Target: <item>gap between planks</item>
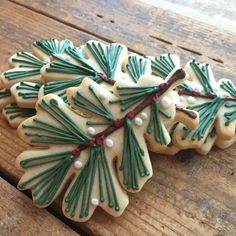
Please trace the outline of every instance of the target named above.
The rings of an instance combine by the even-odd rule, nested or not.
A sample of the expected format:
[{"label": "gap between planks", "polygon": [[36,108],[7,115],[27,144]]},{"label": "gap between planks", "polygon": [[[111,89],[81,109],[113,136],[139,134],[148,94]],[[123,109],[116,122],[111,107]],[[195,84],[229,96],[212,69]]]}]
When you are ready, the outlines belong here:
[{"label": "gap between planks", "polygon": [[[80,31],[84,33],[88,34],[108,43],[113,43],[116,41],[113,41],[106,37],[104,37],[98,34],[96,34],[90,31],[78,26],[77,25],[58,17],[52,15],[52,14],[45,12],[42,10],[36,9],[36,8],[20,2],[13,0],[6,0],[8,1],[33,11],[39,14],[43,15],[59,22],[67,26],[71,27]],[[197,51],[190,48],[188,48],[184,46],[178,45],[160,37],[155,36],[153,35],[149,35],[150,38],[157,40],[165,44],[172,45],[177,47],[183,50],[199,56],[203,56],[203,53]],[[225,62],[224,61],[218,58],[214,58],[210,56],[206,55],[204,55],[213,61],[217,63],[223,64]],[[145,54],[141,53],[138,51],[128,47],[129,51],[136,53],[140,55],[144,55]],[[102,18],[103,18],[103,16],[99,14],[96,14],[97,17]],[[111,23],[115,23],[115,21],[114,20],[110,20]]]}]

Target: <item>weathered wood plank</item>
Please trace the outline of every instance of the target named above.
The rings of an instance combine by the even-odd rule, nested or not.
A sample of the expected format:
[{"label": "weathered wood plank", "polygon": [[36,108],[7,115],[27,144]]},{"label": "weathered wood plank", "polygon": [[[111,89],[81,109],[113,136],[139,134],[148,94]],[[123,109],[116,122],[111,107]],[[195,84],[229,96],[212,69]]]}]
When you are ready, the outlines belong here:
[{"label": "weathered wood plank", "polygon": [[107,0],[102,1],[96,0],[90,0],[86,1],[80,0],[54,1],[46,0],[11,0],[27,7],[79,29],[110,41],[114,41],[123,43],[133,50],[144,54],[157,55],[168,52],[175,52],[181,55],[183,64],[192,57],[208,62],[212,65],[218,78],[223,77],[235,78],[236,69],[235,62],[236,60],[236,43],[235,45],[236,34],[199,21],[197,21],[188,17],[179,15],[164,9],[157,8],[140,1],[119,0],[115,1]]},{"label": "weathered wood plank", "polygon": [[16,235],[20,236],[33,235],[42,236],[46,235],[59,236],[78,236],[79,234],[74,231],[55,217],[49,213],[44,209],[40,209],[32,205],[32,203],[30,199],[22,193],[17,190],[6,181],[0,177],[0,220],[0,235],[3,236]]},{"label": "weathered wood plank", "polygon": [[[204,157],[188,152],[184,152],[176,157],[169,157],[159,156],[152,154],[152,161],[154,168],[154,177],[139,194],[130,194],[130,205],[122,216],[118,218],[112,218],[105,214],[101,210],[97,211],[90,221],[84,224],[76,224],[80,227],[93,234],[106,235],[114,234],[119,235],[123,234],[150,235],[159,235],[163,234],[170,235],[232,235],[236,232],[235,211],[236,182],[234,173],[236,165],[236,144],[225,152],[214,149],[208,156]],[[2,50],[0,56],[1,62],[4,62],[0,69],[6,68],[6,61],[9,55],[19,50],[28,49],[34,39],[49,37],[64,38],[69,36],[72,40],[76,40],[80,43],[84,43],[88,39],[94,37],[44,16],[36,13],[12,3],[2,0],[0,6],[0,43]],[[15,131],[9,128],[5,122],[0,121],[0,133],[2,142],[0,152],[0,172],[9,177],[15,184],[21,176],[21,172],[16,170],[14,165],[15,157],[28,146],[15,137]],[[60,201],[56,201],[54,208],[60,213]]]}]

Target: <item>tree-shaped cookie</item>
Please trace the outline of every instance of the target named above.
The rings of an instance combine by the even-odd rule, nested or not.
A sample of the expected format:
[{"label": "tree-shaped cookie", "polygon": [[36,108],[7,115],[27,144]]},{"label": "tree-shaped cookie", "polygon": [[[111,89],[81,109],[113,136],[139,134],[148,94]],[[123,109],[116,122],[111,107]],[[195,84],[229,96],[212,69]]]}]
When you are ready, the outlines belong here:
[{"label": "tree-shaped cookie", "polygon": [[215,141],[215,136],[221,140],[229,140],[233,138],[235,134],[236,116],[235,101],[236,103],[235,87],[231,81],[227,80],[216,82],[210,67],[208,64],[202,64],[192,59],[185,67],[185,71],[189,74],[192,81],[185,81],[180,87],[179,93],[182,101],[188,108],[199,112],[200,118],[199,127],[195,130],[188,128],[183,125],[178,125],[175,130],[173,136],[173,140],[176,145],[183,149],[190,148],[197,148],[202,153],[207,153]]},{"label": "tree-shaped cookie", "polygon": [[[70,108],[62,99],[55,95],[48,95],[39,100],[37,104],[37,115],[24,121],[18,129],[19,135],[29,144],[39,147],[47,148],[23,152],[17,159],[18,164],[25,172],[18,185],[19,189],[31,189],[35,203],[42,207],[49,205],[60,192],[67,182],[72,178],[64,198],[63,205],[64,212],[67,217],[77,221],[84,221],[90,218],[93,212],[98,205],[114,216],[120,215],[128,203],[128,198],[122,188],[126,191],[139,191],[152,174],[152,170],[145,140],[145,134],[150,123],[160,127],[152,131],[154,138],[156,130],[161,130],[161,138],[168,141],[168,133],[163,131],[165,128],[162,115],[158,114],[158,124],[153,124],[153,119],[151,115],[151,105],[156,102],[185,79],[185,72],[180,69],[173,72],[164,82],[143,77],[134,85],[123,85],[122,81],[116,81],[113,93],[89,78],[84,79],[79,87],[68,89],[68,99],[73,108],[85,113],[88,117],[81,117]],[[172,116],[176,109],[171,108],[168,112]]]}]

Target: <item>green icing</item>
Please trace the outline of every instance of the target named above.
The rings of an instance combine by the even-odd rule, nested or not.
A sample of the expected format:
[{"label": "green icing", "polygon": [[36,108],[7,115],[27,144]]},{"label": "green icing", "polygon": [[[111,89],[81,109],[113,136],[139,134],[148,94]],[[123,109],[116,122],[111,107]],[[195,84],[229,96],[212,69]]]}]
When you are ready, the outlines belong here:
[{"label": "green icing", "polygon": [[159,103],[153,103],[151,106],[151,114],[147,129],[147,131],[149,134],[154,133],[155,141],[158,143],[166,145],[167,143],[167,142],[164,131],[163,132],[164,126],[160,118],[160,114],[169,119],[171,118],[170,114],[162,110]]},{"label": "green icing", "polygon": [[46,164],[60,161],[67,158],[71,155],[71,152],[66,151],[68,152],[57,153],[45,155],[33,157],[21,161],[20,164],[22,167],[23,168],[30,168]]},{"label": "green icing", "polygon": [[[42,170],[38,173],[32,177],[30,177],[23,182],[18,186],[21,190],[22,189],[28,186],[26,185],[31,185],[32,194],[35,199],[35,203],[38,205],[43,205],[51,203],[53,199],[65,181],[65,179],[72,164],[74,159],[72,155],[68,152],[69,153],[61,153],[49,156],[41,156],[32,158],[26,161],[22,161],[21,164],[24,168],[26,165],[26,168],[51,163],[52,165],[47,168]],[[52,159],[56,158],[57,160]]]},{"label": "green icing", "polygon": [[153,75],[158,76],[164,79],[166,78],[175,67],[174,63],[171,57],[172,54],[168,53],[167,55],[161,56],[159,58],[155,57],[154,59],[148,58],[151,60],[152,72]]},{"label": "green icing", "polygon": [[67,195],[66,194],[65,201],[67,206],[65,210],[70,213],[71,217],[74,217],[79,207],[79,202],[81,198],[82,203],[79,210],[79,217],[82,218],[88,216],[92,197],[92,193],[94,186],[94,182],[96,175],[98,179],[99,195],[99,202],[103,203],[107,202],[109,207],[113,208],[117,211],[121,210],[120,209],[119,202],[110,168],[108,164],[107,158],[103,145],[99,146],[91,147],[90,151],[89,158],[84,167],[76,179]]},{"label": "green icing", "polygon": [[79,60],[80,64],[77,64],[71,60],[65,59],[67,58],[63,55],[54,55],[54,57],[61,61],[59,62],[52,62],[50,63],[48,68],[46,68],[46,72],[51,73],[55,73],[71,75],[78,75],[78,77],[89,77],[98,83],[102,82],[102,80],[99,76],[99,73],[92,67],[86,62],[88,62],[84,57],[84,61],[82,64],[81,62],[83,59]]},{"label": "green icing", "polygon": [[73,43],[69,40],[65,39],[67,40],[58,41],[57,39],[47,39],[45,40],[40,40],[33,43],[34,47],[35,47],[43,52],[48,55],[56,54],[60,54],[65,52],[65,50],[69,47],[73,47]]},{"label": "green icing", "polygon": [[16,105],[18,104],[13,103],[8,105],[3,109],[8,116],[10,120],[14,120],[15,118],[19,118],[19,117],[23,118],[27,118],[32,116],[36,114],[36,110],[35,109],[27,108],[21,108]]},{"label": "green icing", "polygon": [[230,108],[234,108],[234,110],[233,111],[225,112],[224,115],[227,120],[225,123],[226,127],[227,126],[231,123],[236,120],[236,101],[228,101],[225,103],[225,107]]},{"label": "green icing", "polygon": [[138,142],[138,140],[134,132],[132,125],[132,121],[128,119],[127,118],[124,124],[124,141],[123,146],[122,161],[121,165],[119,169],[122,171],[123,175],[123,183],[127,188],[128,189],[139,190],[138,174],[141,178],[142,177],[150,175],[149,171],[145,165],[144,160],[143,161],[144,152],[141,148]]},{"label": "green icing", "polygon": [[91,100],[91,98],[85,95],[83,92],[77,91],[76,95],[73,95],[72,99],[76,105],[77,106],[91,113],[104,118],[109,121],[111,121],[115,120],[115,119],[111,111],[107,105],[103,102],[97,93],[94,89],[90,84],[89,89],[89,90],[92,94],[95,99],[96,100]]},{"label": "green icing", "polygon": [[190,65],[194,72],[201,84],[206,94],[210,92],[210,93],[214,93],[214,90],[211,83],[209,73],[209,65],[207,64],[202,64],[196,61],[197,60],[192,60],[190,63]]},{"label": "green icing", "polygon": [[126,66],[127,70],[129,73],[131,77],[135,83],[138,81],[141,76],[145,74],[147,67],[147,59],[141,58],[135,55],[133,55],[128,57],[128,62]]},{"label": "green icing", "polygon": [[58,81],[45,83],[44,86],[44,94],[52,94],[50,93],[56,94],[61,97],[64,101],[64,102],[68,103],[68,98],[67,100],[66,92],[67,88],[74,87],[76,87],[80,85],[84,77],[82,77],[78,78],[69,80]]},{"label": "green icing", "polygon": [[121,111],[125,111],[131,107],[132,106],[142,101],[148,95],[158,91],[158,86],[120,86],[116,88],[119,90],[119,94],[121,98],[113,100],[110,101],[110,104],[119,103],[121,104]]},{"label": "green icing", "polygon": [[19,69],[16,67],[14,70],[14,71],[9,70],[5,72],[4,73],[5,78],[10,81],[18,79],[26,78],[28,77],[40,75],[40,70],[46,63],[42,61],[33,55],[29,53],[25,52],[18,52],[16,57],[12,58],[12,61],[16,63],[19,63]]},{"label": "green icing", "polygon": [[114,80],[114,76],[118,63],[122,50],[122,46],[120,45],[114,44],[106,45],[104,48],[100,42],[96,42],[92,41],[94,42],[88,42],[86,45],[88,49],[94,57],[101,68],[109,80]]},{"label": "green icing", "polygon": [[228,92],[229,92],[230,95],[236,98],[236,89],[234,85],[231,81],[223,81],[220,86],[221,88]]},{"label": "green icing", "polygon": [[216,135],[216,130],[215,125],[208,134],[204,142],[204,144],[208,142],[207,141],[211,138],[214,138]]},{"label": "green icing", "polygon": [[17,87],[16,85],[16,90],[23,90],[23,92],[18,92],[18,96],[22,97],[23,99],[27,99],[38,98],[38,96],[39,90],[42,85],[43,84],[38,83],[30,84],[32,83],[24,82],[20,82],[20,83]]},{"label": "green icing", "polygon": [[10,90],[2,89],[0,91],[0,99],[4,99],[8,97],[11,97],[11,93]]},{"label": "green icing", "polygon": [[46,112],[54,121],[49,122],[38,118],[33,119],[35,125],[27,125],[23,124],[22,127],[24,128],[31,129],[25,133],[25,135],[31,138],[31,143],[36,143],[59,144],[75,144],[82,145],[86,143],[91,140],[91,137],[86,134],[59,106],[56,100],[52,99],[48,103],[44,98],[38,105],[40,109]]},{"label": "green icing", "polygon": [[216,97],[213,99],[209,100],[209,101],[204,103],[191,106],[188,106],[187,109],[191,109],[196,111],[199,112],[200,121],[199,124],[198,128],[194,130],[190,128],[184,127],[184,133],[182,139],[184,140],[191,135],[191,140],[201,140],[204,136],[208,128],[212,126],[214,123],[218,112],[220,108],[224,103],[224,98]]},{"label": "green icing", "polygon": [[[227,112],[224,113],[224,115],[227,120],[225,123],[226,126],[230,124],[231,123],[236,120],[236,100],[230,100],[225,102],[225,107],[228,108],[234,108],[234,110]],[[230,81],[223,81],[220,86],[220,87],[226,91],[233,97],[236,99],[236,88],[232,82]]]}]

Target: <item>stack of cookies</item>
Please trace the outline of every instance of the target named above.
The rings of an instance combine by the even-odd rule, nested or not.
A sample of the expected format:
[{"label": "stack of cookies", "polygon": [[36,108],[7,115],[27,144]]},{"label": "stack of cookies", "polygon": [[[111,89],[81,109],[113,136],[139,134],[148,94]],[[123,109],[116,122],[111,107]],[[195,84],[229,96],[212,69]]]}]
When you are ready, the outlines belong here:
[{"label": "stack of cookies", "polygon": [[22,153],[17,159],[17,166],[25,172],[18,185],[18,189],[31,189],[34,202],[38,207],[47,207],[59,195],[63,188],[67,188],[63,201],[63,212],[71,220],[83,222],[90,218],[98,205],[112,216],[120,216],[128,204],[128,192],[138,192],[152,175],[152,168],[148,151],[160,153],[174,154],[183,149],[194,149],[201,154],[207,154],[214,144],[221,148],[226,148],[236,141],[235,129],[236,123],[236,88],[230,80],[224,79],[215,81],[210,65],[191,60],[181,69],[179,56],[172,54],[165,54],[159,57],[137,55],[129,52],[123,44],[107,44],[92,40],[77,48],[70,40],[59,41],[55,39],[35,41],[32,52],[18,52],[10,58],[10,64],[13,68],[4,72],[1,77],[0,106],[3,115],[12,127],[18,128],[18,136],[35,148]]}]

